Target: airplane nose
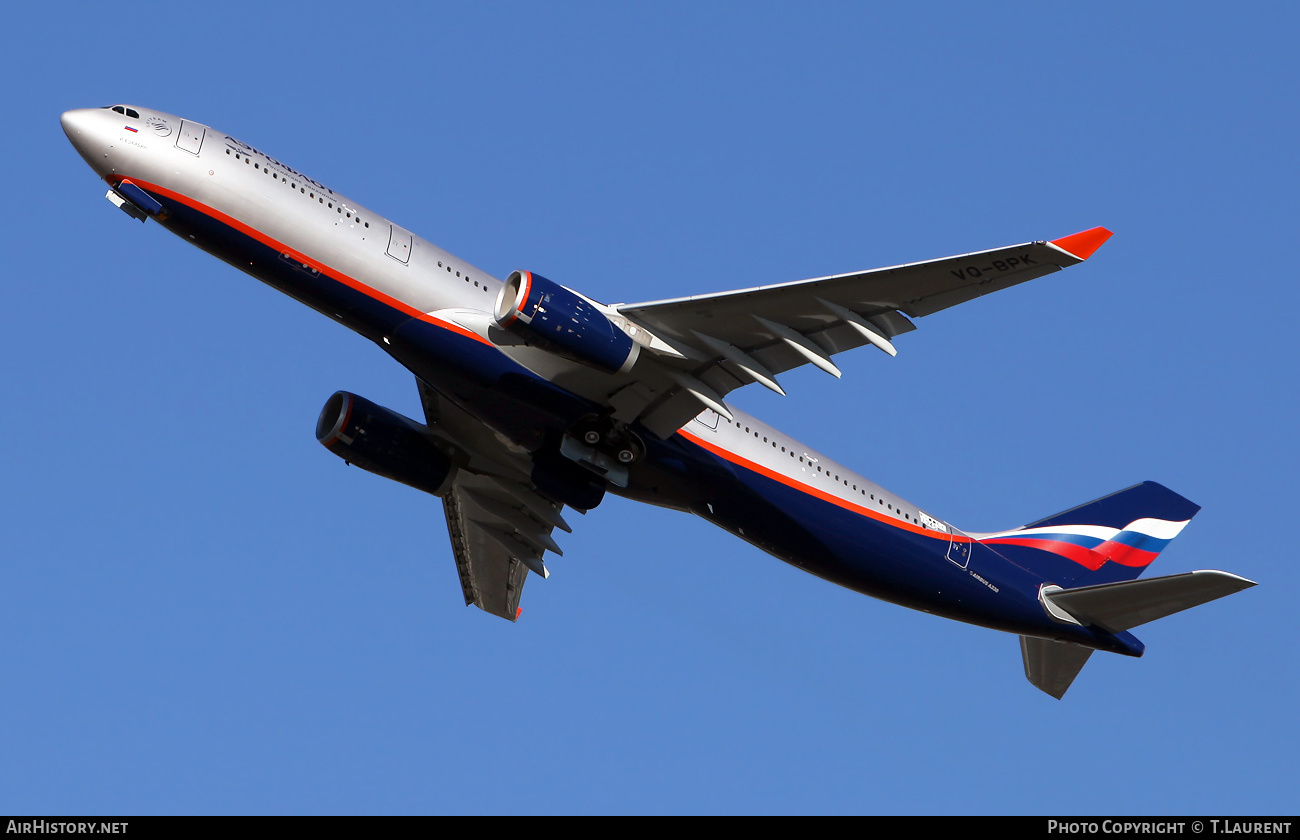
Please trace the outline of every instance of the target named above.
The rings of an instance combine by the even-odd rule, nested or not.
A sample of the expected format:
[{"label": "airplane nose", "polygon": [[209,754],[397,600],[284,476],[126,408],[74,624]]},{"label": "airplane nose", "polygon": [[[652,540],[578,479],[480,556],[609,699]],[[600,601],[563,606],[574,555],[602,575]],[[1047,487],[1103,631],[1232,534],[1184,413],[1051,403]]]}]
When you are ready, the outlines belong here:
[{"label": "airplane nose", "polygon": [[102,118],[103,110],[91,108],[68,110],[61,115],[60,121],[65,134],[74,148],[96,173],[102,176],[104,172],[104,160],[106,148],[100,136],[103,132]]},{"label": "airplane nose", "polygon": [[75,143],[77,135],[84,135],[87,121],[87,112],[93,109],[77,109],[64,112],[60,120],[62,128],[69,139]]}]

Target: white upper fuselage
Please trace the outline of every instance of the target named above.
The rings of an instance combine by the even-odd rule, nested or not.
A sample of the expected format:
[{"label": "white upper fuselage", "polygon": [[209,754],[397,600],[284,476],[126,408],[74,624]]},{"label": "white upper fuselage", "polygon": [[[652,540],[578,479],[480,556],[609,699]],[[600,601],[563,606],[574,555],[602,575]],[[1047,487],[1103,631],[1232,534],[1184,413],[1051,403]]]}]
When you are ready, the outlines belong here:
[{"label": "white upper fuselage", "polygon": [[[422,312],[464,307],[488,310],[501,281],[414,235],[405,262],[387,254],[395,235],[400,240],[407,232],[352,200],[233,137],[179,117],[136,107],[140,116],[137,120],[107,109],[80,109],[64,113],[61,123],[73,143],[95,172],[111,182],[115,176],[147,181],[194,199],[346,276],[360,278],[372,289]],[[192,153],[184,147],[185,136],[200,135]]]},{"label": "white upper fuselage", "polygon": [[[309,267],[320,270],[408,313],[487,339],[491,311],[503,282],[248,144],[195,122],[138,106],[121,106],[124,112],[101,108],[65,112],[61,123],[74,146],[96,173],[114,185],[123,178],[184,198]],[[708,410],[678,433],[731,459],[782,476],[786,483],[878,519],[894,521],[903,527],[948,533],[949,526],[859,475],[728,404],[735,419],[731,422]],[[526,345],[498,348],[525,368],[584,397],[601,393],[603,373]],[[366,330],[337,313],[322,310],[361,332]],[[383,335],[367,335],[382,343]]]}]

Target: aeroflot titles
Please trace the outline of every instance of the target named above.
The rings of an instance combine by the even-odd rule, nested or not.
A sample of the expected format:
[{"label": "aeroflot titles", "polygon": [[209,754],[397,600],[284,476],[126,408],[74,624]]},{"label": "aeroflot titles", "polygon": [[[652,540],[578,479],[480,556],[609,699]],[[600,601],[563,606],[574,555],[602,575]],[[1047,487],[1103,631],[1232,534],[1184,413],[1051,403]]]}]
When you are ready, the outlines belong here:
[{"label": "aeroflot titles", "polygon": [[293,177],[315,186],[320,190],[328,193],[332,196],[335,195],[332,190],[319,182],[272,158],[259,150],[228,135],[225,135],[226,145],[233,151],[249,156],[255,155]]}]

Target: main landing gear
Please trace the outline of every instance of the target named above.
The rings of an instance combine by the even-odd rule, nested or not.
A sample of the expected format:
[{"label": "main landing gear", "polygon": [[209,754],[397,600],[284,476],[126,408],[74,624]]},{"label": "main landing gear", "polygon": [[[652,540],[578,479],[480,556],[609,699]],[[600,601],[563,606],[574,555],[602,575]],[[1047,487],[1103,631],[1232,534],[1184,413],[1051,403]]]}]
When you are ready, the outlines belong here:
[{"label": "main landing gear", "polygon": [[589,415],[572,426],[565,435],[561,443],[561,453],[566,457],[605,478],[617,486],[626,487],[628,479],[628,467],[638,462],[645,456],[646,450],[642,439],[625,426],[605,416]]}]

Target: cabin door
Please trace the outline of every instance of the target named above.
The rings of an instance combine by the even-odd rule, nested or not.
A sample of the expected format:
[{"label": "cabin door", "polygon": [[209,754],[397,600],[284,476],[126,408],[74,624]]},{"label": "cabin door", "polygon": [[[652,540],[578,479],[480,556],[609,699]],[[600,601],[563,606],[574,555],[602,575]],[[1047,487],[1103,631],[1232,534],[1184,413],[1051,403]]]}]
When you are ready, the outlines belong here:
[{"label": "cabin door", "polygon": [[963,569],[967,568],[970,559],[972,544],[969,538],[965,534],[950,526],[950,541],[947,553],[948,560]]}]

